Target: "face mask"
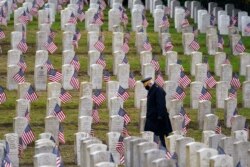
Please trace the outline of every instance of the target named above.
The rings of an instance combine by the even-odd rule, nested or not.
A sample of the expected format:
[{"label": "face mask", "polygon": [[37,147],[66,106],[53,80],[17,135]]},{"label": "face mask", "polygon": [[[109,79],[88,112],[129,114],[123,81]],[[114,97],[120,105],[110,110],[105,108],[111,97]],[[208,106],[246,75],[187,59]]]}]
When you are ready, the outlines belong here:
[{"label": "face mask", "polygon": [[150,86],[146,85],[145,88],[147,90],[151,89],[150,88]]}]

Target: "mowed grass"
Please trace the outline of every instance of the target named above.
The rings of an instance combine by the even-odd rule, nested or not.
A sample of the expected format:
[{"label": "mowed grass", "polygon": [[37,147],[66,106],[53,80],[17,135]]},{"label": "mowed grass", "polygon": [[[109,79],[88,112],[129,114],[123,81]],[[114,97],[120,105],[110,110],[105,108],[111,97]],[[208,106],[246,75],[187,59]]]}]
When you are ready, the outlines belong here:
[{"label": "mowed grass", "polygon": [[[70,167],[76,166],[74,162],[74,134],[78,129],[78,115],[79,91],[74,90],[69,92],[73,95],[71,102],[62,105],[63,110],[67,116],[66,120],[63,122],[66,144],[60,146],[61,152],[65,166]],[[5,103],[0,105],[0,137],[4,140],[4,134],[13,132],[13,119],[16,115],[16,109],[17,91],[10,91],[6,90],[7,100]],[[35,19],[27,25],[27,42],[29,47],[28,52],[24,54],[24,58],[27,64],[28,68],[25,74],[26,80],[28,82],[34,83],[34,66],[36,47],[36,32],[38,31],[37,18],[33,18]],[[37,140],[40,133],[44,132],[44,120],[46,113],[46,107],[47,91],[38,91],[39,100],[31,103],[31,119],[30,123]],[[13,20],[13,15],[12,15],[7,27],[2,27],[6,35],[5,39],[0,41],[2,52],[0,56],[0,85],[6,87],[7,67],[7,53],[11,48],[11,32],[14,31]],[[76,52],[80,59],[81,67],[79,74],[79,78],[81,82],[90,80],[87,74],[88,57],[87,38],[87,33],[83,22],[76,25],[80,29],[82,37],[79,42],[79,47]],[[178,56],[182,61],[186,73],[194,82],[194,77],[190,76],[190,71],[191,61],[190,56],[184,55],[182,47],[182,38],[181,33],[177,33],[173,26],[173,20],[171,19],[171,25],[170,32],[172,37],[172,41],[174,45],[174,51],[178,51]],[[129,89],[130,97],[124,104],[124,107],[132,119],[128,127],[130,135],[139,135],[139,116],[140,110],[134,107],[134,90]],[[187,136],[193,137],[197,141],[201,141],[202,130],[198,130],[197,114],[197,110],[190,109],[190,92],[188,87],[185,91],[187,95],[184,101],[184,106],[192,120],[188,128]],[[150,13],[147,11],[147,17],[149,24],[147,31],[148,36],[153,47],[153,54],[158,56],[162,73],[165,74],[165,58],[161,53],[161,49],[158,42],[158,33],[153,32],[153,19]],[[56,23],[53,23],[52,28],[57,34],[54,42],[58,45],[58,50],[54,54],[49,56],[52,63],[55,68],[61,70],[62,62],[62,32],[60,29],[60,15],[56,14]],[[106,103],[99,108],[100,123],[93,125],[95,136],[102,140],[106,144],[107,140],[106,134],[109,130],[108,123],[109,121]],[[108,32],[108,8],[105,11],[105,22],[102,27],[104,34],[106,47],[104,52],[108,70],[112,71],[113,56],[112,53],[112,32]],[[130,65],[130,70],[134,72],[137,80],[141,80],[140,71],[140,66],[139,55],[137,55],[135,47],[135,33],[131,31],[131,39],[129,44],[130,50],[128,54],[128,58]],[[225,44],[225,51],[228,55],[233,67],[234,72],[239,72],[240,57],[232,55],[229,48],[229,40],[228,36],[224,36]],[[20,166],[33,166],[34,142],[24,152],[24,156],[20,160]],[[242,88],[238,92],[238,105],[239,113],[247,118],[247,122],[250,123],[249,116],[249,110],[242,107]],[[223,109],[216,109],[215,93],[215,89],[210,90],[213,96],[212,105],[214,113],[219,116],[220,120],[223,125],[224,113]],[[200,34],[199,39],[201,47],[200,51],[207,56],[207,50],[205,46],[205,34]],[[214,72],[214,56],[208,56],[210,68],[212,73]],[[242,39],[248,51],[250,42],[247,37]],[[230,135],[230,129],[223,127],[222,132],[227,135]],[[117,80],[116,76],[111,76],[112,80]],[[240,77],[242,83],[245,79],[244,77]],[[131,24],[129,23],[127,28],[131,29]],[[164,80],[169,79],[164,74]],[[103,82],[103,92],[106,86]],[[128,15],[131,18],[130,12]],[[220,78],[216,77],[217,81]]]}]

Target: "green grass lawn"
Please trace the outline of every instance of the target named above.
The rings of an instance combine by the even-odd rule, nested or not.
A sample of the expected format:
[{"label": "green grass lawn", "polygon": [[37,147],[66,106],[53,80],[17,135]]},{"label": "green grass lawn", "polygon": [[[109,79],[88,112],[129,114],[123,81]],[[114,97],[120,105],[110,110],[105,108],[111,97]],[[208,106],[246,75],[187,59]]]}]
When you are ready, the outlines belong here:
[{"label": "green grass lawn", "polygon": [[[74,161],[74,153],[73,149],[74,143],[74,135],[77,131],[78,117],[79,92],[75,90],[69,92],[73,95],[71,102],[62,105],[63,110],[67,116],[65,122],[63,122],[66,144],[60,146],[64,163],[66,167],[75,166]],[[17,91],[6,91],[7,97],[8,98],[6,102],[0,105],[0,137],[4,140],[4,134],[13,132],[13,118],[15,117],[16,113],[15,109],[17,97]],[[28,68],[25,74],[26,81],[33,83],[34,73],[34,65],[36,46],[36,32],[38,31],[37,18],[34,18],[33,22],[29,22],[27,29],[27,43],[29,47],[28,52],[24,54],[24,58],[27,64]],[[46,91],[38,91],[39,100],[32,103],[31,106],[31,121],[30,123],[37,140],[39,134],[44,132],[44,118],[46,114]],[[6,88],[7,64],[7,53],[11,48],[11,32],[14,31],[13,20],[13,14],[7,27],[2,27],[6,35],[5,39],[0,41],[0,44],[2,48],[2,53],[0,56],[0,85]],[[79,42],[79,48],[75,51],[79,57],[81,65],[79,76],[80,82],[89,81],[89,77],[87,74],[88,54],[87,45],[87,33],[84,27],[84,23],[78,23],[77,26],[80,29],[82,37]],[[124,107],[130,116],[131,118],[131,122],[128,126],[128,128],[130,135],[139,135],[139,109],[134,108],[134,90],[129,89],[130,97],[124,104]],[[191,60],[189,56],[184,55],[181,40],[182,42],[181,34],[176,32],[176,31],[173,27],[174,24],[172,18],[170,31],[172,37],[172,41],[174,45],[174,51],[178,51],[178,57],[182,60],[184,69],[193,82],[194,78],[189,75]],[[58,49],[54,54],[49,56],[50,59],[53,65],[56,69],[61,69],[62,63],[62,32],[60,29],[60,15],[57,14],[55,23],[53,23],[52,27],[57,33],[55,40]],[[197,141],[201,141],[201,130],[198,130],[197,114],[197,110],[190,109],[189,87],[186,90],[187,96],[183,102],[185,108],[192,120],[189,126],[187,136],[193,137]],[[158,33],[153,32],[153,18],[147,11],[147,17],[149,24],[147,31],[151,44],[153,47],[153,54],[158,55],[162,73],[165,74],[164,70],[165,64],[165,57],[161,54],[161,50],[158,41]],[[93,125],[95,131],[95,135],[105,143],[107,143],[106,133],[108,132],[108,110],[105,102],[99,109],[99,113],[101,121],[99,124]],[[112,71],[113,56],[112,55],[112,32],[108,32],[108,8],[105,11],[105,22],[102,28],[104,32],[106,48],[104,52],[108,70]],[[131,39],[129,44],[130,50],[128,54],[128,58],[130,65],[130,70],[134,72],[138,81],[142,78],[139,74],[140,68],[139,57],[136,53],[136,48],[134,47],[135,39],[135,33],[131,32]],[[24,152],[24,157],[20,161],[20,166],[33,166],[34,144],[30,144]],[[240,59],[239,56],[234,56],[230,53],[228,36],[224,36],[225,44],[225,51],[228,55],[233,67],[233,72],[238,72]],[[250,115],[248,109],[242,107],[242,88],[238,92],[238,103],[239,113],[247,118],[247,122],[250,123]],[[213,94],[212,107],[223,123],[224,115],[224,110],[215,108],[215,89],[209,91]],[[207,55],[207,50],[205,47],[205,34],[199,35],[199,40],[201,47],[200,51],[203,52],[203,56]],[[210,68],[212,73],[214,72],[214,56],[208,56]],[[243,38],[243,42],[248,50],[250,42],[247,38]],[[230,129],[223,127],[222,132],[227,135],[230,135]],[[243,82],[245,78],[244,77],[240,77],[241,82]],[[127,28],[131,29],[131,24],[129,23]],[[112,80],[116,80],[116,76],[112,76]],[[164,79],[167,80],[167,76],[164,75]],[[105,91],[105,85],[104,83],[103,91]],[[218,81],[219,77],[215,77]],[[127,15],[131,18],[130,14]]]}]

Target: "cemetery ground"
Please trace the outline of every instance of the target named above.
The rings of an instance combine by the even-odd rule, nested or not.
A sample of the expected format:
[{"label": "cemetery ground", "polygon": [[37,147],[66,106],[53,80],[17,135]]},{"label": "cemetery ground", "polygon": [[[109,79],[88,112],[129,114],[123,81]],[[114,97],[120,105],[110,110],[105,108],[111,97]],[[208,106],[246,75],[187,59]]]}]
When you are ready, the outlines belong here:
[{"label": "cemetery ground", "polygon": [[[66,144],[60,146],[60,148],[65,167],[71,167],[76,166],[74,162],[74,134],[78,129],[78,117],[79,91],[75,90],[69,92],[73,97],[70,102],[61,105],[67,117],[63,123]],[[7,101],[0,105],[0,138],[4,139],[4,134],[13,132],[13,119],[16,115],[16,109],[17,91],[10,91],[6,90]],[[37,18],[34,18],[34,21],[30,22],[27,27],[27,37],[28,51],[24,54],[24,58],[27,65],[27,69],[25,73],[26,82],[34,83],[34,67],[36,47],[36,32],[38,31]],[[46,113],[47,91],[38,91],[39,99],[31,104],[31,119],[30,123],[37,140],[40,133],[44,132],[44,120]],[[11,49],[10,40],[11,31],[14,31],[13,22],[13,15],[7,27],[2,27],[7,37],[0,41],[2,52],[0,56],[0,85],[6,88],[7,66],[7,52]],[[87,74],[88,59],[87,40],[87,32],[84,27],[84,23],[78,23],[77,26],[81,32],[81,38],[79,42],[79,47],[76,51],[81,64],[79,75],[80,82],[89,81],[89,77]],[[174,46],[173,50],[178,52],[178,58],[182,60],[182,64],[186,72],[193,82],[194,78],[190,75],[191,61],[190,56],[184,55],[183,52],[181,33],[177,33],[173,26],[173,20],[170,18],[170,30],[172,42]],[[189,88],[185,90],[187,95],[183,102],[184,107],[192,120],[188,128],[187,136],[193,137],[197,141],[201,141],[202,131],[198,129],[197,114],[197,109],[190,109],[190,94]],[[124,108],[128,113],[132,121],[128,126],[129,134],[139,136],[139,109],[134,108],[134,89],[129,89],[130,98],[124,104]],[[106,135],[109,129],[108,125],[109,117],[107,106],[104,102],[99,109],[100,123],[93,125],[95,136],[102,140],[104,144],[108,142]],[[56,14],[56,19],[51,28],[57,32],[55,43],[59,49],[53,54],[49,56],[53,66],[57,69],[61,69],[62,61],[62,32],[60,29],[60,15]],[[158,56],[162,74],[164,74],[165,58],[162,54],[158,41],[158,33],[153,32],[153,19],[151,14],[147,10],[147,18],[150,26],[146,30],[153,49],[153,54]],[[111,73],[113,60],[112,49],[112,32],[108,31],[108,8],[105,11],[105,21],[102,29],[104,33],[105,42],[105,49],[104,53],[107,65],[107,68]],[[128,56],[130,66],[130,70],[134,72],[136,80],[141,80],[139,55],[137,55],[135,45],[135,33],[131,31],[131,39],[129,43],[130,49]],[[214,98],[211,100],[213,110],[222,124],[222,133],[226,135],[230,135],[230,129],[224,126],[224,109],[215,109],[215,87],[210,92]],[[20,166],[33,166],[34,143],[31,143],[24,152],[23,156],[20,160]],[[224,52],[228,54],[233,68],[233,72],[238,72],[239,68],[240,60],[239,56],[233,56],[230,49],[228,36],[224,36],[225,44]],[[212,73],[214,72],[214,57],[207,54],[205,34],[200,34],[198,40],[201,46],[199,51],[203,53],[203,57],[207,55],[210,68]],[[250,123],[250,113],[248,109],[242,107],[242,87],[238,92],[238,108],[239,114],[246,117],[249,125]],[[242,37],[244,43],[246,47],[246,51],[249,52],[250,40],[246,37]],[[116,76],[112,76],[110,80],[116,80]],[[105,84],[103,84],[103,91],[106,92]],[[129,22],[128,29],[131,30],[131,25]],[[240,77],[241,83],[245,78]],[[164,80],[167,80],[167,76],[164,75]],[[129,12],[126,14],[131,18]],[[216,76],[215,80],[220,80]]]}]

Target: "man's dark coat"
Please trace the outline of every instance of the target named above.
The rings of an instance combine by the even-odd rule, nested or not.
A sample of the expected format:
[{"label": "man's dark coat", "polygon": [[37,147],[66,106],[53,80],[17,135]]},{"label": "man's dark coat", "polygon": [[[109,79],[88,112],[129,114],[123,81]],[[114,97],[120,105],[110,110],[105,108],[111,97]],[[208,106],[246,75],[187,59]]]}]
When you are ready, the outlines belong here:
[{"label": "man's dark coat", "polygon": [[164,135],[168,136],[168,134],[172,132],[172,127],[170,122],[169,115],[166,108],[166,103],[165,98],[166,94],[164,90],[162,88],[155,84],[154,83],[150,89],[149,89],[147,97],[147,108],[146,121],[144,130],[147,131],[151,131],[155,133],[155,135]]}]

